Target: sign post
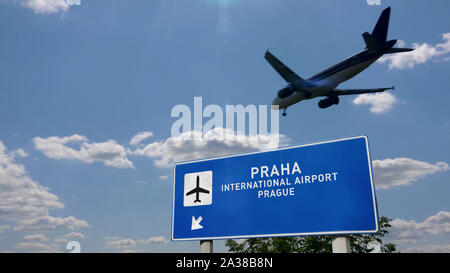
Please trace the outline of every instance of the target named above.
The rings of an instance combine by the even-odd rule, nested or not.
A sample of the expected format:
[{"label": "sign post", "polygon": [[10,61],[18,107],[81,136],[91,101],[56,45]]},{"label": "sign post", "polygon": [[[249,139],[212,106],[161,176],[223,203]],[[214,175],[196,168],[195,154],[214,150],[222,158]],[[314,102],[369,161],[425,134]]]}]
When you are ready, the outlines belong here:
[{"label": "sign post", "polygon": [[200,243],[200,253],[213,253],[213,241],[211,240],[201,240]]},{"label": "sign post", "polygon": [[335,253],[351,253],[350,245],[350,241],[348,237],[344,236],[339,236],[332,239],[332,252]]},{"label": "sign post", "polygon": [[[283,148],[277,150],[242,154],[178,163],[174,164],[174,179],[172,229],[171,239],[175,241],[190,240],[201,240],[201,250],[212,250],[212,239],[228,239],[283,236],[337,235],[360,233],[374,233],[378,231],[378,221],[375,194],[367,136],[356,137]],[[339,249],[349,249],[349,244],[344,240],[343,248],[339,247],[341,240],[339,236],[333,244]]]}]

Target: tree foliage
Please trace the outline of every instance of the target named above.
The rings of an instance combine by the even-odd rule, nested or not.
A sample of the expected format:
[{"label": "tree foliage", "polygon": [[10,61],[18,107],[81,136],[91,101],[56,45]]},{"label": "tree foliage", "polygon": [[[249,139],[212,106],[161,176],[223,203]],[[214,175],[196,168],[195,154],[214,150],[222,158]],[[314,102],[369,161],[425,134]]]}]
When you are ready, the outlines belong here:
[{"label": "tree foliage", "polygon": [[[240,253],[332,253],[331,243],[334,236],[308,236],[306,237],[284,237],[262,238],[254,238],[242,240],[227,240],[225,245],[229,248],[229,252]],[[379,232],[372,234],[359,234],[349,235],[351,252],[356,253],[368,253],[374,251],[376,246],[380,246],[380,251],[384,253],[389,253],[396,252],[396,248],[395,244],[382,242],[384,237],[388,232],[388,228],[391,228],[390,221],[392,220],[384,216],[379,219]]]}]

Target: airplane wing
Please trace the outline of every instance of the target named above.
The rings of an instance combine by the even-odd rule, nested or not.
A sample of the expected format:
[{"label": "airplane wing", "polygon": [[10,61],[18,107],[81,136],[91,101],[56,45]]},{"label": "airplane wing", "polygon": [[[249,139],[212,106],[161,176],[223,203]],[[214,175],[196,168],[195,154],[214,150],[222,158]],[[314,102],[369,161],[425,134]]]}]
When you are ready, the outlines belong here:
[{"label": "airplane wing", "polygon": [[393,87],[387,88],[383,88],[363,89],[335,89],[331,91],[326,95],[328,96],[333,96],[348,95],[363,94],[370,93],[385,92],[383,91],[394,89],[394,85]]},{"label": "airplane wing", "polygon": [[278,59],[272,54],[267,50],[265,54],[265,58],[271,65],[281,76],[287,82],[293,82],[301,78],[294,72],[288,67],[285,65]]},{"label": "airplane wing", "polygon": [[199,187],[197,188],[196,188],[192,190],[187,193],[186,192],[186,196],[189,196],[190,195],[198,192],[203,193],[209,194],[209,191]]},{"label": "airplane wing", "polygon": [[197,191],[203,193],[209,194],[209,191],[202,188],[197,188]]},{"label": "airplane wing", "polygon": [[188,196],[197,192],[199,190],[196,189],[194,189],[190,191],[185,195]]}]

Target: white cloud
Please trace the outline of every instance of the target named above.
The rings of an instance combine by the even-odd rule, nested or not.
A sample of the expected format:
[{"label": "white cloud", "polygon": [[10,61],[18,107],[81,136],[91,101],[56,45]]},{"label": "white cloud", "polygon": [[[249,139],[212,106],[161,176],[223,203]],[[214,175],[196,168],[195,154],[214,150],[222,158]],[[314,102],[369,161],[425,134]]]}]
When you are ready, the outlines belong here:
[{"label": "white cloud", "polygon": [[[0,220],[12,222],[10,223],[15,225],[0,225],[0,233],[6,230],[11,229],[15,231],[30,232],[44,232],[60,230],[71,230],[89,226],[86,221],[77,219],[72,216],[64,218],[49,216],[49,210],[64,208],[64,204],[60,202],[57,196],[51,193],[49,189],[32,180],[26,170],[24,166],[15,162],[15,157],[24,155],[19,150],[8,152],[1,140],[0,143]],[[53,244],[48,245],[43,243],[49,240],[48,236],[36,233],[24,236],[25,241],[16,245],[15,248],[21,250],[27,250],[35,252],[59,252],[57,246]]]},{"label": "white cloud", "polygon": [[397,102],[397,100],[395,96],[389,92],[384,92],[380,93],[368,94],[363,94],[359,95],[353,100],[353,104],[358,105],[370,105],[370,111],[373,113],[377,114],[381,114],[386,112],[390,110]]},{"label": "white cloud", "polygon": [[422,222],[417,222],[413,220],[409,221],[397,218],[391,221],[390,223],[392,226],[389,232],[389,237],[393,240],[397,242],[415,242],[420,239],[428,235],[435,235],[446,234],[450,233],[450,212],[446,211],[441,211],[434,215],[427,218]]},{"label": "white cloud", "polygon": [[67,159],[78,160],[86,163],[103,162],[104,165],[119,168],[134,168],[133,164],[126,156],[126,149],[114,140],[109,140],[105,142],[90,142],[86,137],[76,134],[71,136],[61,137],[54,136],[46,138],[36,137],[33,140],[36,149],[42,152],[48,157],[54,159]]},{"label": "white cloud", "polygon": [[34,218],[35,217],[47,215],[50,209],[55,209],[64,208],[64,204],[59,201],[57,196],[51,193],[49,189],[32,180],[28,175],[24,166],[15,162],[14,153],[9,153],[0,140],[0,219],[15,221]]},{"label": "white cloud", "polygon": [[48,245],[41,242],[21,242],[14,246],[15,249],[24,250],[28,250],[32,252],[36,252],[53,253],[61,252],[56,244],[52,244]]},{"label": "white cloud", "polygon": [[[35,137],[33,140],[35,148],[48,157],[54,159],[65,159],[78,160],[86,163],[101,162],[105,165],[120,168],[134,168],[133,163],[126,157],[129,155],[146,156],[154,159],[155,164],[160,167],[170,167],[173,162],[189,160],[230,154],[277,148],[280,142],[287,143],[288,138],[283,135],[265,135],[247,136],[228,129],[220,128],[216,128],[207,132],[203,135],[194,131],[187,132],[175,137],[171,137],[162,141],[155,141],[145,145],[142,142],[153,136],[153,132],[141,132],[133,136],[129,142],[131,146],[136,146],[134,151],[119,144],[114,140],[109,140],[106,142],[91,142],[84,136],[76,134],[63,137],[53,136],[45,138]],[[167,179],[167,176],[161,176],[160,179]]]},{"label": "white cloud", "polygon": [[21,148],[20,148],[16,150],[11,152],[10,154],[11,154],[13,158],[17,157],[21,157],[23,158],[28,156],[28,154]]},{"label": "white cloud", "polygon": [[112,249],[116,249],[121,253],[132,253],[137,252],[136,248],[138,244],[142,245],[157,244],[166,244],[170,241],[163,236],[156,236],[154,237],[150,237],[146,239],[140,239],[136,240],[131,238],[111,237],[105,237],[106,245],[107,247]]},{"label": "white cloud", "polygon": [[0,225],[0,234],[5,232],[7,230],[11,229],[11,226],[9,225]]},{"label": "white cloud", "polygon": [[82,233],[78,232],[70,232],[70,233],[56,237],[54,240],[54,242],[62,243],[66,243],[73,239],[77,239],[77,240],[86,238],[84,237],[86,236]]},{"label": "white cloud", "polygon": [[148,138],[153,137],[153,133],[151,132],[141,132],[132,137],[132,138],[129,143],[131,145],[137,146],[138,145],[144,140]]},{"label": "white cloud", "polygon": [[30,9],[36,14],[59,14],[57,13],[64,14],[69,10],[71,6],[80,6],[83,0],[0,0],[0,2],[18,4],[26,8]]},{"label": "white cloud", "polygon": [[111,248],[122,249],[127,249],[136,247],[136,241],[132,239],[127,238],[113,237],[107,237],[105,238],[107,247]]},{"label": "white cloud", "polygon": [[63,218],[59,217],[45,216],[41,216],[43,217],[38,217],[30,219],[18,221],[17,225],[14,228],[15,231],[38,232],[42,232],[64,230],[73,230],[78,229],[84,227],[89,227],[89,225],[86,221],[77,219],[75,217],[71,216]]},{"label": "white cloud", "polygon": [[51,240],[48,237],[43,234],[31,234],[23,237],[24,240],[29,241],[36,241],[45,242]]},{"label": "white cloud", "polygon": [[2,0],[2,2],[7,2],[18,3],[22,6],[28,8],[32,10],[37,14],[44,14],[63,13],[67,12],[71,6],[77,5],[81,5],[81,0]]},{"label": "white cloud", "polygon": [[410,247],[404,250],[401,251],[404,253],[450,253],[450,244],[446,244],[448,245],[428,245],[422,246]]},{"label": "white cloud", "polygon": [[138,251],[134,249],[124,249],[120,251],[118,252],[120,253],[138,253]]},{"label": "white cloud", "polygon": [[143,239],[137,240],[138,243],[143,244],[164,244],[170,242],[163,236],[154,236],[156,237],[151,237],[147,239]]},{"label": "white cloud", "polygon": [[[389,63],[389,68],[392,69],[396,68],[397,69],[413,68],[416,64],[423,64],[431,60],[438,61],[449,61],[450,45],[450,33],[443,33],[442,35],[443,43],[439,43],[435,45],[430,45],[427,43],[413,43],[414,51],[402,53],[392,54],[388,54],[379,59],[378,62],[383,63]],[[399,41],[399,46],[403,47],[405,43],[403,41]]]},{"label": "white cloud", "polygon": [[450,168],[448,164],[444,162],[438,162],[434,164],[429,163],[408,158],[393,158],[395,159],[373,160],[373,169],[375,184],[378,189],[386,189],[392,187],[411,184],[419,179],[431,174],[441,171],[448,171]]},{"label": "white cloud", "polygon": [[247,136],[242,134],[235,133],[234,131],[222,128],[216,128],[203,134],[194,131],[186,132],[176,137],[170,137],[165,140],[153,142],[137,149],[133,151],[127,150],[130,154],[149,157],[154,159],[156,166],[164,168],[170,167],[175,162],[184,161],[225,155],[277,148],[280,139],[282,143],[289,140],[283,135],[278,136],[268,135]]},{"label": "white cloud", "polygon": [[70,6],[66,0],[21,0],[21,4],[26,7],[32,9],[35,13],[39,13],[46,14],[51,13],[66,12]]}]

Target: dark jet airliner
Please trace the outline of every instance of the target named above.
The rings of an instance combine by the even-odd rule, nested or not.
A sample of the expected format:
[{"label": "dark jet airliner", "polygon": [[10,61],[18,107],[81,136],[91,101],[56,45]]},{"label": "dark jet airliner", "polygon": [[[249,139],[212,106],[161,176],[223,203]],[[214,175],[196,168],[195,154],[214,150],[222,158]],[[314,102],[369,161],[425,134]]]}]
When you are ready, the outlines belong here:
[{"label": "dark jet airliner", "polygon": [[368,67],[378,59],[385,54],[398,53],[411,51],[414,49],[406,48],[393,48],[398,40],[391,40],[387,41],[387,36],[391,7],[387,7],[381,14],[371,34],[367,32],[362,34],[366,47],[364,50],[322,71],[308,79],[304,79],[299,76],[268,51],[265,54],[265,58],[280,75],[288,83],[286,87],[277,92],[277,96],[272,103],[272,107],[277,106],[279,110],[283,109],[283,116],[286,116],[286,108],[300,101],[317,97],[327,97],[319,101],[318,106],[323,109],[339,103],[339,96],[344,95],[350,95],[380,92],[394,88],[395,87],[384,88],[362,89],[335,89],[339,84],[350,79],[358,74]]}]

